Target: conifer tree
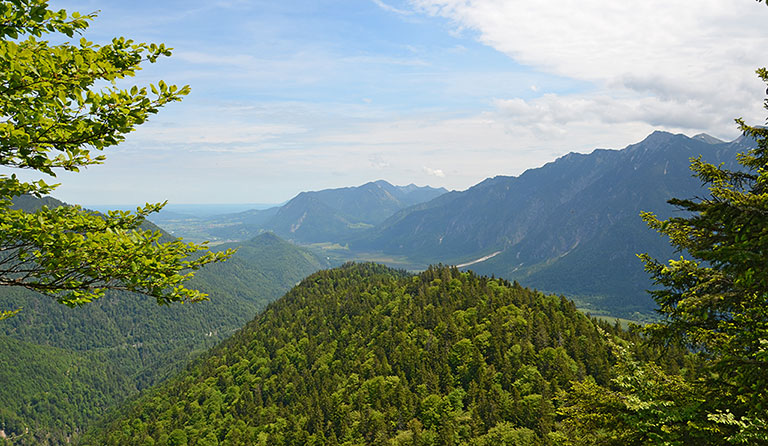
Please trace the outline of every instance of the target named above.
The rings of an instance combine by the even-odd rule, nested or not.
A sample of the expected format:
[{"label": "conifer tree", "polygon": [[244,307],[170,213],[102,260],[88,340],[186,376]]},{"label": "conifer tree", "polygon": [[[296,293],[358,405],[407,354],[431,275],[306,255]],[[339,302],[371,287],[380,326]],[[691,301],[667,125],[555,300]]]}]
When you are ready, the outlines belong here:
[{"label": "conifer tree", "polygon": [[[768,313],[768,127],[747,125],[741,118],[736,120],[744,135],[756,141],[757,146],[737,158],[743,170],[734,171],[707,163],[700,159],[693,160],[691,168],[709,189],[709,196],[701,199],[674,199],[669,202],[685,212],[687,216],[660,220],[648,212],[642,215],[651,227],[666,235],[677,248],[687,254],[666,264],[641,254],[647,270],[662,288],[651,292],[664,319],[646,329],[653,339],[666,343],[679,342],[689,347],[705,359],[706,368],[701,374],[710,408],[709,420],[734,427],[734,439],[749,441],[759,437],[768,442]],[[756,73],[768,85],[768,70],[761,68]]]},{"label": "conifer tree", "polygon": [[[663,319],[643,328],[649,342],[674,347],[684,346],[692,355],[680,375],[664,370],[652,362],[637,360],[635,351],[644,347],[612,344],[617,360],[608,389],[589,380],[574,384],[559,411],[562,418],[561,443],[571,445],[709,444],[714,445],[743,444],[768,445],[768,278],[768,127],[749,125],[742,119],[736,119],[744,136],[754,140],[756,147],[738,156],[741,169],[733,170],[693,158],[691,168],[709,190],[707,198],[673,199],[668,202],[683,211],[681,216],[661,220],[649,212],[642,215],[649,226],[666,235],[682,254],[680,259],[662,263],[646,254],[639,255],[659,289],[651,291]],[[761,68],[756,73],[768,85],[768,70]],[[763,104],[768,110],[768,98]]]}]

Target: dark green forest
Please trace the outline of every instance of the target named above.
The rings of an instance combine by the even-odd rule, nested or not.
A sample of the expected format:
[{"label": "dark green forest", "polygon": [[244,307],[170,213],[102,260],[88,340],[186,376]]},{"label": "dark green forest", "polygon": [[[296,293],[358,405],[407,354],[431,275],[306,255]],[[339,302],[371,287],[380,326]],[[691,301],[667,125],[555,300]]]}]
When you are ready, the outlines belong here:
[{"label": "dark green forest", "polygon": [[3,385],[0,391],[0,426],[11,444],[41,444],[62,442],[103,414],[104,408],[112,406],[121,401],[123,396],[135,390],[135,385],[118,363],[114,363],[105,355],[91,355],[59,348],[42,346],[0,335],[0,381]]},{"label": "dark green forest", "polygon": [[[575,381],[590,377],[596,383],[607,384],[615,358],[605,335],[628,337],[616,327],[600,324],[577,311],[573,303],[563,297],[547,296],[501,279],[482,277],[450,267],[432,267],[417,276],[373,264],[350,264],[341,268],[314,273],[238,332],[190,366],[187,371],[147,393],[85,439],[82,444],[137,445],[270,445],[341,444],[446,445],[549,444],[559,427],[558,414],[562,396]],[[678,368],[683,356],[666,355],[666,367]]]},{"label": "dark green forest", "polygon": [[[239,245],[239,251],[226,263],[211,265],[199,272],[191,283],[210,294],[211,301],[185,305],[158,306],[152,298],[123,292],[112,292],[88,306],[73,308],[61,305],[49,297],[25,290],[4,287],[0,291],[0,305],[4,308],[23,308],[18,314],[0,323],[0,378],[0,382],[11,384],[0,386],[0,427],[19,444],[62,444],[99,418],[108,409],[128,397],[177,373],[192,358],[217,344],[250,320],[271,301],[275,300],[308,274],[328,266],[323,260],[270,234],[264,234]],[[224,245],[219,249],[236,246]]]}]

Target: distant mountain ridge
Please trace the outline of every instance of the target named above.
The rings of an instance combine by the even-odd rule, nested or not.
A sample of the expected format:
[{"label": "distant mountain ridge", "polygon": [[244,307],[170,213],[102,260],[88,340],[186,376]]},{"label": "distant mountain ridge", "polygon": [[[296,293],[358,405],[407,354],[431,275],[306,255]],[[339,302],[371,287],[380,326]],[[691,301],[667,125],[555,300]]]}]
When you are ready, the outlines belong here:
[{"label": "distant mountain ridge", "polygon": [[358,186],[302,192],[283,205],[261,210],[252,210],[231,214],[226,214],[191,222],[184,221],[176,222],[166,220],[159,222],[163,227],[188,237],[182,232],[194,226],[196,238],[215,240],[245,240],[265,231],[271,231],[284,238],[300,243],[314,243],[346,241],[381,223],[397,211],[435,198],[447,192],[445,188],[435,188],[410,184],[406,186],[395,186],[384,180],[378,180]]},{"label": "distant mountain ridge", "polygon": [[648,311],[652,303],[644,291],[650,284],[635,254],[645,251],[664,259],[674,255],[667,242],[648,229],[639,216],[640,211],[651,211],[663,216],[671,215],[674,209],[665,202],[672,197],[693,197],[704,193],[699,182],[689,171],[690,158],[700,156],[708,162],[733,164],[737,152],[750,148],[748,140],[740,138],[732,142],[724,142],[707,135],[698,135],[694,138],[657,131],[638,143],[621,150],[597,149],[589,154],[570,153],[539,168],[531,169],[516,177],[500,176],[487,179],[465,191],[446,194],[431,201],[400,211],[368,234],[350,245],[353,249],[376,250],[388,254],[409,256],[427,263],[462,263],[493,255],[487,260],[470,265],[474,271],[519,280],[525,285],[548,291],[591,297],[609,297],[600,301],[600,306]]},{"label": "distant mountain ridge", "polygon": [[397,211],[422,202],[428,201],[446,192],[444,188],[435,189],[428,186],[420,187],[411,184],[407,186],[395,186],[383,180],[379,180],[358,186],[301,193],[280,208],[275,216],[265,224],[265,228],[271,230],[284,237],[307,243],[336,241],[345,238],[381,223]]},{"label": "distant mountain ridge", "polygon": [[647,228],[638,215],[647,210],[666,218],[676,211],[665,202],[673,197],[688,198],[707,194],[689,169],[691,158],[701,156],[706,161],[735,167],[736,154],[754,146],[745,136],[729,142],[702,133],[691,137],[656,130],[640,142],[619,150],[597,149],[588,154],[572,153],[515,177],[499,176],[487,179],[466,190],[448,192],[443,189],[393,186],[383,181],[367,183],[362,186],[301,193],[280,208],[229,215],[211,222],[206,231],[225,239],[242,239],[267,229],[300,244],[325,243],[343,247],[338,256],[344,259],[373,259],[417,269],[433,263],[460,264],[484,274],[493,274],[544,290],[569,295],[585,307],[625,315],[652,312],[653,303],[645,290],[652,286],[635,254],[645,252],[662,260],[677,256],[666,240]]}]

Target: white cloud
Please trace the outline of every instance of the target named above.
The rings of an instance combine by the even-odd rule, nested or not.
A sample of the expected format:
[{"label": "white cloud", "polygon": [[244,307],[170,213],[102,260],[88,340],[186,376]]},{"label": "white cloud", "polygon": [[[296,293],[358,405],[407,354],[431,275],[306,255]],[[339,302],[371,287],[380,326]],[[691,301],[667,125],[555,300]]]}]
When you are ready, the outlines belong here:
[{"label": "white cloud", "polygon": [[391,166],[391,164],[385,160],[383,155],[380,153],[376,153],[369,157],[370,166],[376,169],[383,169],[387,168]]},{"label": "white cloud", "polygon": [[[602,0],[568,0],[560,2],[535,2],[519,0],[411,0],[412,4],[424,13],[450,19],[455,30],[476,32],[479,40],[521,63],[552,73],[591,82],[595,85],[595,96],[548,98],[544,107],[564,112],[595,108],[607,100],[613,112],[625,109],[618,116],[630,120],[640,120],[657,125],[693,125],[695,119],[700,119],[699,128],[710,123],[741,116],[757,119],[762,115],[759,99],[763,90],[753,71],[766,63],[764,48],[768,47],[768,34],[765,30],[768,7],[751,1],[726,2],[717,0],[648,0],[641,2],[606,2]],[[566,102],[557,106],[551,103],[555,98]]]},{"label": "white cloud", "polygon": [[428,175],[440,178],[444,178],[446,176],[444,172],[440,169],[433,169],[425,166],[424,168],[423,166],[423,171]]},{"label": "white cloud", "polygon": [[381,8],[386,11],[391,12],[402,15],[411,15],[415,12],[408,10],[406,10],[394,7],[388,4],[381,0],[372,0],[374,4],[375,4]]},{"label": "white cloud", "polygon": [[515,125],[535,126],[540,125],[554,125],[561,126],[571,123],[602,122],[607,124],[636,122],[661,127],[668,127],[698,131],[706,130],[715,133],[733,133],[733,118],[725,116],[712,104],[698,102],[694,100],[676,100],[650,96],[613,97],[607,94],[588,95],[584,94],[562,96],[551,94],[546,94],[533,100],[511,99],[496,100],[496,104],[500,115]]}]

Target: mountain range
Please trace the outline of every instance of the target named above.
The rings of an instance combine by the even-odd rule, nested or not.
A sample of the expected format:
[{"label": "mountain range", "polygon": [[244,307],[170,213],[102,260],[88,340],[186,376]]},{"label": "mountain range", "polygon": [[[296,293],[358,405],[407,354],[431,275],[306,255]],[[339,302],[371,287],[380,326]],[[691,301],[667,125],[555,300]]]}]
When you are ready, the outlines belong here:
[{"label": "mountain range", "polygon": [[194,240],[227,240],[234,241],[247,239],[265,231],[271,231],[283,238],[304,244],[345,241],[381,223],[395,212],[432,199],[447,192],[444,188],[420,187],[413,184],[405,186],[395,186],[383,180],[379,180],[358,186],[316,191],[302,192],[283,205],[265,209],[257,209],[231,214],[226,214],[205,218],[164,219],[156,221],[175,234]]},{"label": "mountain range", "polygon": [[666,218],[676,211],[665,202],[673,197],[689,198],[705,194],[699,180],[689,171],[690,159],[701,156],[707,162],[733,164],[737,154],[752,146],[744,137],[728,143],[704,134],[691,137],[656,131],[642,141],[620,150],[596,150],[589,154],[571,153],[539,168],[531,169],[516,177],[500,176],[488,179],[464,191],[445,194],[431,201],[402,210],[350,245],[352,249],[379,251],[391,255],[402,255],[428,263],[466,264],[475,271],[521,281],[525,285],[580,298],[582,303],[624,314],[652,309],[652,302],[645,292],[651,285],[635,254],[645,252],[663,260],[675,255],[666,240],[647,228],[638,214],[648,210]]},{"label": "mountain range", "polygon": [[483,273],[516,280],[539,289],[568,295],[588,310],[642,319],[652,311],[653,303],[645,290],[653,287],[635,254],[646,252],[661,260],[676,256],[667,241],[646,227],[639,214],[646,210],[667,218],[677,211],[666,203],[670,198],[702,196],[705,192],[689,168],[691,158],[700,156],[708,162],[734,164],[737,155],[754,145],[743,137],[729,143],[702,133],[693,137],[657,131],[637,143],[620,150],[597,149],[588,154],[571,153],[538,168],[528,170],[518,176],[491,177],[462,192],[414,186],[397,187],[381,180],[356,187],[301,193],[281,207],[219,216],[194,226],[223,239],[242,239],[267,230],[300,244],[324,243],[343,248],[328,256],[345,260],[372,260],[419,270],[431,263],[455,264]]}]

